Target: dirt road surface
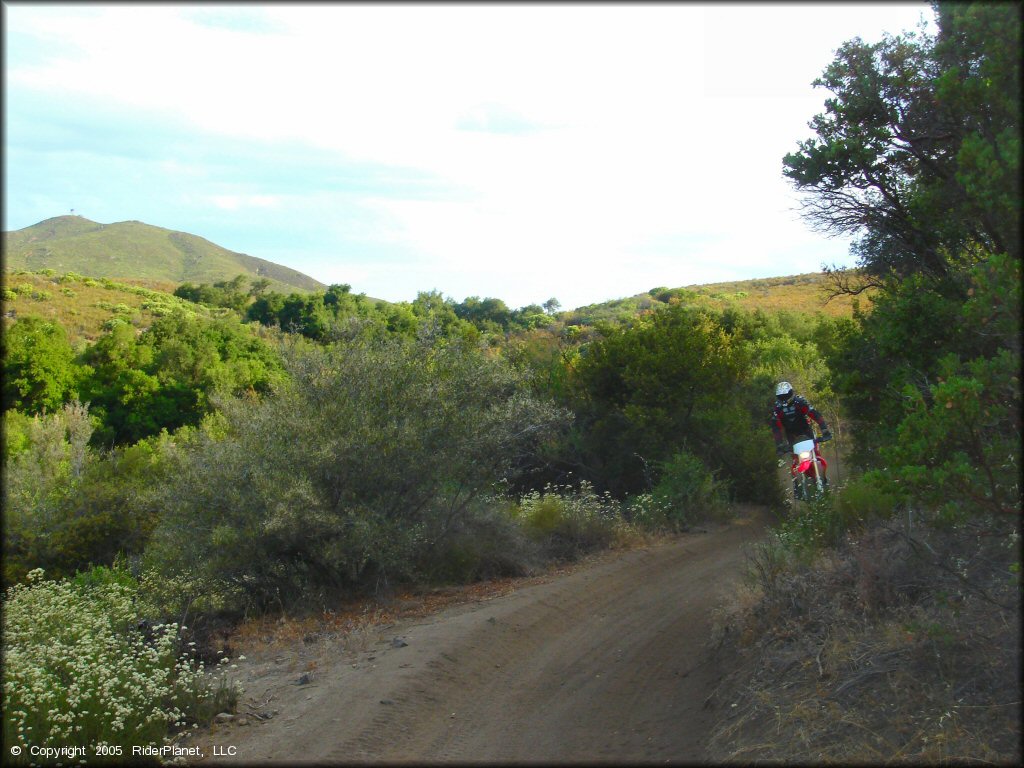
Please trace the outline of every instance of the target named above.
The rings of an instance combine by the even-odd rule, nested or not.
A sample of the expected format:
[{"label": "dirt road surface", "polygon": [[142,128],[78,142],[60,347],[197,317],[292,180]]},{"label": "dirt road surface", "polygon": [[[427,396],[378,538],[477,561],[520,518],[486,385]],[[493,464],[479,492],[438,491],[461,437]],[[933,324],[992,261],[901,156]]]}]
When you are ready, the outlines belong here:
[{"label": "dirt road surface", "polygon": [[[361,650],[334,644],[283,658],[244,661],[239,673],[246,690],[243,700],[279,713],[271,719],[221,724],[191,739],[204,752],[203,762],[275,763],[432,762],[696,762],[704,759],[703,745],[716,714],[703,706],[726,670],[712,658],[710,641],[713,612],[741,578],[745,546],[762,535],[765,523],[756,512],[731,523],[665,543],[608,555],[567,575],[487,601],[448,608],[434,615],[393,625],[369,639]],[[302,669],[314,668],[300,686]]]}]

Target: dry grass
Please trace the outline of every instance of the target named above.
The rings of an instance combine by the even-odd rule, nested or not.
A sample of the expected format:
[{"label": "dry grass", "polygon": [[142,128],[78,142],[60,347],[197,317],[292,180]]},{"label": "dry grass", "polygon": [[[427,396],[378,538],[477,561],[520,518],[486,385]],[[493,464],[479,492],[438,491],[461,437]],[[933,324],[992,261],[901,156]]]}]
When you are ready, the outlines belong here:
[{"label": "dry grass", "polygon": [[873,292],[867,291],[857,302],[856,297],[848,295],[831,296],[832,291],[826,275],[822,273],[809,273],[793,276],[689,286],[688,289],[694,292],[697,300],[710,306],[720,308],[732,306],[749,311],[760,309],[767,312],[786,311],[812,315],[820,313],[828,317],[848,317],[852,315],[855,302],[863,309],[871,308],[869,298]]},{"label": "dry grass", "polygon": [[976,527],[940,531],[903,522],[880,525],[837,551],[824,552],[811,568],[780,569],[762,561],[755,584],[739,594],[721,624],[723,655],[730,655],[738,665],[709,700],[722,714],[710,743],[711,757],[716,760],[833,763],[891,763],[895,762],[1019,764],[1020,758],[1020,583],[1010,568],[1021,560],[1014,531],[995,532]]},{"label": "dry grass", "polygon": [[193,314],[209,315],[214,313],[207,308],[173,296],[174,284],[164,281],[138,279],[117,282],[83,277],[72,274],[50,274],[16,271],[3,274],[4,297],[3,302],[4,328],[8,327],[18,318],[33,316],[59,323],[64,327],[73,346],[95,342],[105,331],[105,324],[116,319],[124,320],[139,329],[149,327],[155,318],[177,308]]}]

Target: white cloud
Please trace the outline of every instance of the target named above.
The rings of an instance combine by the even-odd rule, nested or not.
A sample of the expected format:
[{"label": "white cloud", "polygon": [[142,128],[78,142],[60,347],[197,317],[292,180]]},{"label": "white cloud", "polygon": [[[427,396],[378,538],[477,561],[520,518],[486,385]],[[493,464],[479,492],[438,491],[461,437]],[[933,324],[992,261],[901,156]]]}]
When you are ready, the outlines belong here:
[{"label": "white cloud", "polygon": [[251,194],[218,194],[209,197],[209,201],[219,209],[234,211],[250,208],[266,209],[279,207],[281,203],[281,198],[273,195]]}]

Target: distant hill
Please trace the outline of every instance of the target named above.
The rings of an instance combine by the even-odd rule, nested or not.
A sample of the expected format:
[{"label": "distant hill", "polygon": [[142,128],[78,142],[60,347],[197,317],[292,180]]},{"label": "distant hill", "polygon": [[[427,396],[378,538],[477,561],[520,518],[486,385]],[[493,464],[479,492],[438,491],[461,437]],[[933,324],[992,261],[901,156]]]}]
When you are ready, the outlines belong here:
[{"label": "distant hill", "polygon": [[256,257],[231,251],[195,235],[166,229],[136,221],[102,224],[71,215],[52,218],[23,229],[4,233],[4,269],[9,270],[22,269],[35,272],[50,268],[60,273],[72,272],[95,278],[128,279],[212,284],[241,274],[251,278],[267,278],[271,289],[283,292],[324,290],[327,286],[296,270]]},{"label": "distant hill", "polygon": [[[829,298],[829,284],[825,273],[806,274],[672,288],[659,287],[635,296],[590,305],[560,313],[559,317],[567,324],[587,325],[626,318],[642,311],[668,304],[678,303],[721,309],[732,307],[745,310],[784,311],[813,315],[820,314],[831,317],[850,317],[853,313],[854,298],[848,295]],[[859,298],[859,305],[865,310],[870,309],[871,292],[867,291]]]}]

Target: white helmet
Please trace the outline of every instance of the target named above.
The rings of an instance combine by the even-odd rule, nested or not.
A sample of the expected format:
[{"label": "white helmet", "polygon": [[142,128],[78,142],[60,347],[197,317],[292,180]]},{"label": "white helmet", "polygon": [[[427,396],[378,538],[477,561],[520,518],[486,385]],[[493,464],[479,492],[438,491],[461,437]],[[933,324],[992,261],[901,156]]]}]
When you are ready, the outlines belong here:
[{"label": "white helmet", "polygon": [[791,384],[785,380],[777,384],[775,391],[776,398],[782,401],[788,400],[793,395],[793,388]]}]

